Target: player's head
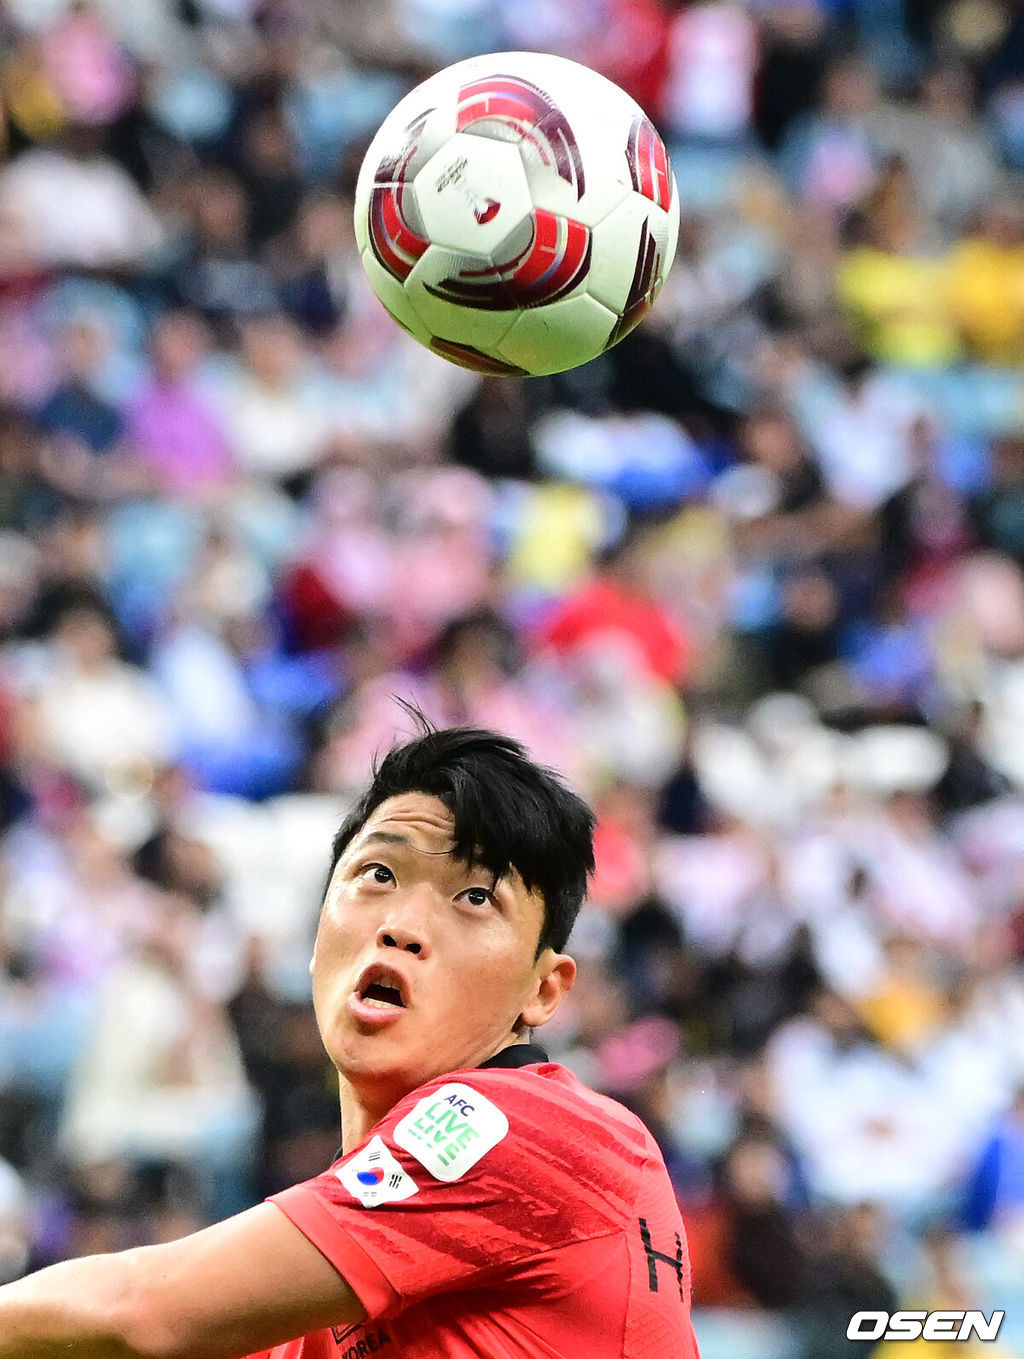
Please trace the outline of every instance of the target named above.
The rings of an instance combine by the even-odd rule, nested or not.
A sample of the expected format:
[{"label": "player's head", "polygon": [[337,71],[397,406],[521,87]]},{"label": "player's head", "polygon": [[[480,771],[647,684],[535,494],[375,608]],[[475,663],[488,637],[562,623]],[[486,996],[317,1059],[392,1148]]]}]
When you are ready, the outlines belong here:
[{"label": "player's head", "polygon": [[573,980],[574,964],[562,952],[585,895],[588,875],[593,870],[593,814],[553,773],[532,762],[517,741],[485,730],[425,728],[420,736],[388,752],[337,834],[314,958],[314,998],[324,1042],[340,1071],[351,1079],[389,1079],[399,1092],[446,1070],[478,1064],[526,1029],[546,1022]]},{"label": "player's head", "polygon": [[426,793],[442,801],[454,821],[453,856],[472,866],[486,868],[498,879],[514,868],[528,891],[537,891],[543,902],[543,920],[535,954],[547,947],[563,950],[586,894],[588,876],[593,870],[593,812],[551,771],[530,761],[519,742],[494,732],[469,728],[427,729],[418,738],[393,748],[376,769],[371,783],[351,809],[334,840],[330,873],[374,812],[388,800],[406,793]]}]

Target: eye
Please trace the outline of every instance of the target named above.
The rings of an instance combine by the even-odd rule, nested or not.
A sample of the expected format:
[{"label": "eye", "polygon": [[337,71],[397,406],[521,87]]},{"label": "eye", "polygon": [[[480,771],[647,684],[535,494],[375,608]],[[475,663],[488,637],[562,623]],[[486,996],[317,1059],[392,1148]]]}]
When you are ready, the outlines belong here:
[{"label": "eye", "polygon": [[457,900],[464,900],[470,905],[476,907],[482,907],[486,905],[495,903],[494,893],[489,889],[477,886],[466,889],[458,895]]},{"label": "eye", "polygon": [[395,881],[394,873],[387,866],[376,862],[363,865],[358,871],[357,876],[361,879],[377,885],[387,885]]}]

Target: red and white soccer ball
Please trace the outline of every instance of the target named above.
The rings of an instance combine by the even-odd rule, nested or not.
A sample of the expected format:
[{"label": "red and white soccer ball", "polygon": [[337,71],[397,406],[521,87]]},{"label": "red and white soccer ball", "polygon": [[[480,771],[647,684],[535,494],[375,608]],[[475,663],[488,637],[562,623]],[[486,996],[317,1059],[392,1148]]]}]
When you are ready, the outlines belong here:
[{"label": "red and white soccer ball", "polygon": [[678,232],[679,197],[662,140],[643,110],[616,85],[584,66],[549,54],[512,52],[471,58],[449,67],[423,82],[400,101],[374,137],[360,170],[355,197],[355,229],[361,257],[373,289],[392,316],[421,343],[458,364],[487,373],[527,376],[563,371],[593,358],[625,336],[650,309],[672,261]]}]

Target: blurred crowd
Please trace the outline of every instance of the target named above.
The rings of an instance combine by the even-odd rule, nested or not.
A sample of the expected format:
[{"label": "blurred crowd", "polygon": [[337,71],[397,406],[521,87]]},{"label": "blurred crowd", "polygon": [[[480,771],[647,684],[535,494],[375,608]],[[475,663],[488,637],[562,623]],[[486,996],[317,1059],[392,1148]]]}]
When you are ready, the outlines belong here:
[{"label": "blurred crowd", "polygon": [[[180,1234],[323,1169],[338,1144],[337,1091],[312,1022],[307,968],[331,834],[377,752],[408,728],[394,696],[415,700],[436,722],[498,726],[590,796],[599,814],[597,878],[573,940],[581,979],[546,1038],[553,1055],[645,1116],[663,1146],[689,1228],[705,1359],[832,1359],[856,1309],[1006,1307],[1001,1355],[1024,1354],[1024,172],[1024,4],[1013,0],[210,0],[3,0],[0,27],[0,1281],[57,1258]],[[641,100],[669,144],[683,204],[678,256],[652,316],[613,352],[554,379],[479,378],[422,350],[385,314],[364,283],[350,219],[354,178],[369,136],[404,91],[442,64],[508,47],[563,52],[604,72]]]}]

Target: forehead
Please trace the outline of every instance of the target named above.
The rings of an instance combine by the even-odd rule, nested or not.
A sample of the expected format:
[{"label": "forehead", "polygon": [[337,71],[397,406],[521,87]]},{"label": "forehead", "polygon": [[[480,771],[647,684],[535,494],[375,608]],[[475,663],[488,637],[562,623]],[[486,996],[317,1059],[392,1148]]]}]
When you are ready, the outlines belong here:
[{"label": "forehead", "polygon": [[413,847],[429,853],[449,853],[454,841],[455,825],[453,815],[438,797],[424,793],[410,792],[386,800],[372,812],[354,838],[349,848],[350,852],[374,834],[391,834],[400,835],[411,843]]}]

